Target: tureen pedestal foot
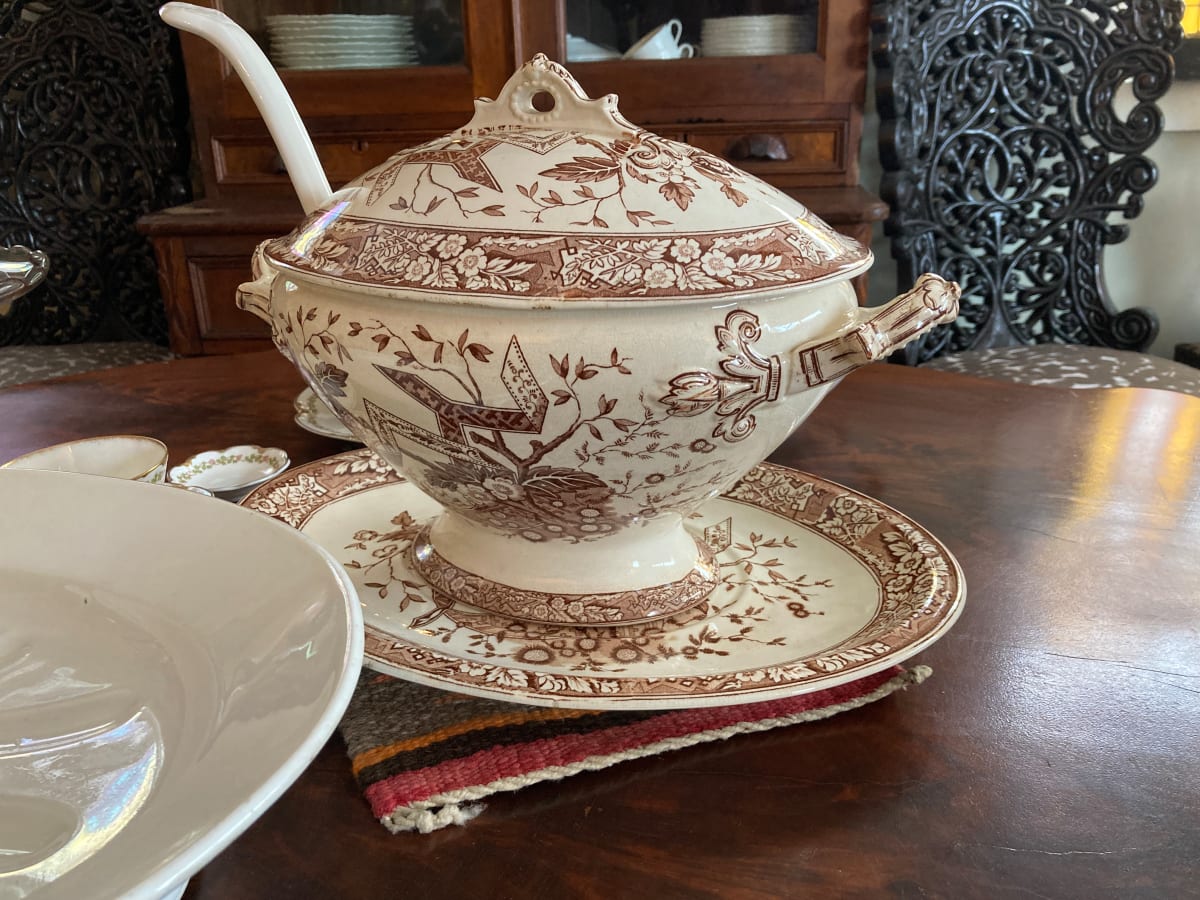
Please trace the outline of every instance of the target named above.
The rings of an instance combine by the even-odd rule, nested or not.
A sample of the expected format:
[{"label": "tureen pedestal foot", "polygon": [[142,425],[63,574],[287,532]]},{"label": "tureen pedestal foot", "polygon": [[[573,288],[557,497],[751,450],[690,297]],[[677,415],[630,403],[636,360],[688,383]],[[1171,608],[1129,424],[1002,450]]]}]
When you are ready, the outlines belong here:
[{"label": "tureen pedestal foot", "polygon": [[701,603],[718,583],[718,568],[711,550],[685,530],[679,520],[619,533],[594,542],[535,541],[488,531],[447,510],[412,545],[413,564],[432,587],[454,599],[514,619],[557,625],[580,626],[627,625],[671,616]]}]

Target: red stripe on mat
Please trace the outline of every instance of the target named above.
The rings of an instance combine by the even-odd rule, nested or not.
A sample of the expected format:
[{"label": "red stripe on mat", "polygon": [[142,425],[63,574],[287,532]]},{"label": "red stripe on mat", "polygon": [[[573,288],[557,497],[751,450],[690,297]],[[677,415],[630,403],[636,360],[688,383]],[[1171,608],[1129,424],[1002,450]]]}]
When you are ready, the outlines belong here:
[{"label": "red stripe on mat", "polygon": [[493,748],[417,770],[400,773],[370,785],[363,791],[376,817],[386,816],[398,807],[416,803],[441,794],[542,770],[548,767],[570,765],[591,757],[611,755],[668,739],[740,724],[799,714],[850,701],[871,692],[904,671],[898,666],[879,673],[822,691],[760,703],[664,712],[639,722],[581,734],[565,734],[521,744]]}]

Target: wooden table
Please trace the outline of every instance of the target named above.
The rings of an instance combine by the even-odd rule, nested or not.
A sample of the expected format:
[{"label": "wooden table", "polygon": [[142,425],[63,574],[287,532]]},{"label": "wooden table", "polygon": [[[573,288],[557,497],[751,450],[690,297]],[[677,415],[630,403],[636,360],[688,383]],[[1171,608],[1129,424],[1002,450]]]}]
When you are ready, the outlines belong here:
[{"label": "wooden table", "polygon": [[[392,836],[373,820],[353,781],[340,739],[334,738],[293,788],[191,883],[187,898],[539,897],[724,898],[830,897],[1065,898],[1200,896],[1200,400],[1159,390],[1072,391],[1018,386],[923,370],[877,365],[851,375],[773,458],[850,485],[904,510],[943,539],[960,560],[969,582],[968,608],[949,635],[914,660],[933,666],[934,676],[919,688],[829,720],[648,759],[499,797],[470,825],[426,835]],[[293,425],[291,402],[302,384],[283,360],[272,353],[144,365],[0,392],[0,460],[54,441],[103,432],[141,432],[167,440],[175,460],[202,449],[249,441],[281,446],[300,462],[345,448]]]}]

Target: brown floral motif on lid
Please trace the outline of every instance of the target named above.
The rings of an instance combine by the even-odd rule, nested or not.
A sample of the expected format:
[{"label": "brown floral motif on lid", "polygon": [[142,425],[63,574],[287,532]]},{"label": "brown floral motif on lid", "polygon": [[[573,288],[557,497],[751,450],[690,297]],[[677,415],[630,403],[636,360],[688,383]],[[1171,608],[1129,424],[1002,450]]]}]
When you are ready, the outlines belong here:
[{"label": "brown floral motif on lid", "polygon": [[[369,208],[391,196],[390,209],[427,218],[449,202],[464,220],[479,215],[495,217],[529,217],[540,223],[549,211],[569,213],[569,224],[610,228],[608,206],[632,227],[672,225],[670,209],[684,213],[703,189],[719,189],[720,198],[738,208],[750,200],[744,191],[750,177],[719,158],[690,146],[635,128],[621,138],[603,138],[575,131],[495,128],[467,129],[398,154],[360,180],[370,187],[363,206]],[[550,184],[512,182],[518,193],[529,201],[518,211],[500,202],[484,206],[474,203],[483,193],[506,195],[509,185],[501,183],[486,160],[489,152],[504,146],[543,158],[569,142],[578,148],[572,156],[559,155],[551,166],[528,161],[517,171],[532,171]],[[629,201],[629,192],[643,198],[654,195],[627,189],[636,184],[647,185],[664,201],[656,210],[635,208]],[[451,175],[458,184],[450,185],[438,178]],[[510,157],[504,167],[517,168]]]},{"label": "brown floral motif on lid", "polygon": [[626,299],[722,295],[772,289],[846,275],[869,264],[870,252],[832,229],[792,199],[708,153],[631,126],[617,136],[566,129],[496,126],[467,129],[400,153],[350,186],[358,185],[329,208],[317,211],[291,235],[267,244],[267,257],[296,271],[362,285],[407,288],[424,292],[565,299]]},{"label": "brown floral motif on lid", "polygon": [[622,234],[502,235],[490,231],[411,226],[343,216],[327,227],[317,241],[298,250],[296,235],[270,242],[267,253],[275,261],[298,272],[334,278],[342,282],[446,294],[511,295],[564,300],[714,297],[760,292],[852,272],[869,259],[869,254],[834,251],[815,240],[810,231],[788,224],[711,233],[698,232],[674,238]]}]

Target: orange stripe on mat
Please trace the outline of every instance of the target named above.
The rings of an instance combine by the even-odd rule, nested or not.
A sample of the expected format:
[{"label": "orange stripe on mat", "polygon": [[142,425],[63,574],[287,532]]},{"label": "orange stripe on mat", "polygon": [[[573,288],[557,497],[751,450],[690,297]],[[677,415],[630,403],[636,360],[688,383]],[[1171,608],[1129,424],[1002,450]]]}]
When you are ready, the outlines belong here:
[{"label": "orange stripe on mat", "polygon": [[468,720],[410,739],[372,748],[354,757],[352,764],[353,773],[357,775],[361,770],[398,753],[422,748],[446,739],[482,729],[512,725],[519,725],[534,721],[548,721],[565,720],[597,715],[603,710],[557,709],[544,709],[491,715]]}]

